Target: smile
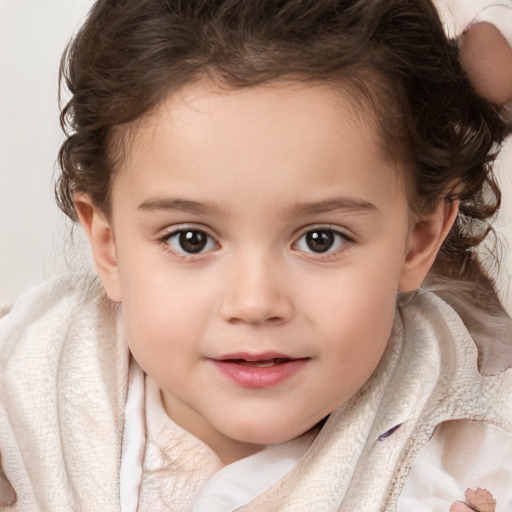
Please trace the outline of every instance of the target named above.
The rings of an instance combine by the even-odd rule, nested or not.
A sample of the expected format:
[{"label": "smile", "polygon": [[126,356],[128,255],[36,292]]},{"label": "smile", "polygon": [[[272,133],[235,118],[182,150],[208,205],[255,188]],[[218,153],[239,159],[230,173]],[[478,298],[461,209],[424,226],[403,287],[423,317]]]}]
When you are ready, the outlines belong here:
[{"label": "smile", "polygon": [[268,388],[276,386],[280,384],[298,372],[305,364],[309,358],[295,358],[279,354],[262,354],[258,355],[240,354],[232,354],[211,360],[220,373],[240,386],[250,388]]}]

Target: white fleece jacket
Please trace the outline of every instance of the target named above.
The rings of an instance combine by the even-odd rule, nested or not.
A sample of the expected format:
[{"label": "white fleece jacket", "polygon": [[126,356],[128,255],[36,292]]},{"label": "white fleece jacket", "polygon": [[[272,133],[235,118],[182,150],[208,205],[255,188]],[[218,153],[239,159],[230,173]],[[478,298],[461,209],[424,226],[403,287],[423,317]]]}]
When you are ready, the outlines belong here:
[{"label": "white fleece jacket", "polygon": [[[127,390],[128,350],[117,328],[117,317],[96,283],[61,277],[26,295],[0,323],[0,454],[5,479],[0,488],[3,511],[99,512],[120,511],[119,480],[124,408]],[[420,291],[401,296],[389,346],[376,373],[351,400],[332,413],[310,448],[295,468],[240,511],[374,512],[394,510],[406,478],[417,454],[428,441],[439,424],[447,420],[468,419],[491,423],[512,435],[512,369],[486,378],[478,372],[476,347],[458,316],[448,305],[431,293]],[[7,482],[11,484],[16,494],[16,501]]]}]

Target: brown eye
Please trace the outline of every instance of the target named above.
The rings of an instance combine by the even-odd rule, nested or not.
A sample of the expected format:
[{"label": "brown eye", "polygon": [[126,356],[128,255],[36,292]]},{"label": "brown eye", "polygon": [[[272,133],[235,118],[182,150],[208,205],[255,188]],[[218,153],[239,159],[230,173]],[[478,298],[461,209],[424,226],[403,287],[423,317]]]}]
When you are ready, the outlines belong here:
[{"label": "brown eye", "polygon": [[306,234],[306,243],[309,249],[314,252],[320,253],[325,252],[332,248],[335,240],[334,234],[332,231],[319,230],[315,231],[311,231]]},{"label": "brown eye", "polygon": [[348,238],[341,233],[332,229],[325,229],[319,228],[307,231],[296,243],[296,248],[302,251],[310,253],[325,253],[335,251],[340,248],[349,241]]},{"label": "brown eye", "polygon": [[215,248],[215,243],[211,237],[203,231],[192,229],[184,229],[174,233],[167,239],[167,243],[176,251],[183,254],[198,254]]}]

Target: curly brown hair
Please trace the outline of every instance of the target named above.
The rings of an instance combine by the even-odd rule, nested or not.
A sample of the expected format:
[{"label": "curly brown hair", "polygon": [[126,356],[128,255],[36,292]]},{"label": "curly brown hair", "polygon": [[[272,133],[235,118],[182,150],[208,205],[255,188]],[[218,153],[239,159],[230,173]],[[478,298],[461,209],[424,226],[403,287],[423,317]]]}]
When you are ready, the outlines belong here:
[{"label": "curly brown hair", "polygon": [[328,83],[346,90],[377,119],[384,143],[407,171],[405,177],[411,209],[421,214],[444,198],[460,200],[460,213],[436,263],[445,275],[460,274],[473,250],[485,237],[500,203],[500,192],[492,172],[494,153],[508,131],[493,105],[475,94],[459,64],[457,43],[447,39],[431,0],[99,0],[62,58],[61,77],[72,94],[61,115],[61,124],[68,135],[59,152],[61,174],[56,184],[57,201],[62,210],[75,222],[74,192],[87,192],[98,209],[109,215],[110,191],[116,171],[113,147],[120,146],[119,128],[145,115],[173,90],[193,81],[206,78],[232,88],[249,87],[276,80],[292,80]]}]

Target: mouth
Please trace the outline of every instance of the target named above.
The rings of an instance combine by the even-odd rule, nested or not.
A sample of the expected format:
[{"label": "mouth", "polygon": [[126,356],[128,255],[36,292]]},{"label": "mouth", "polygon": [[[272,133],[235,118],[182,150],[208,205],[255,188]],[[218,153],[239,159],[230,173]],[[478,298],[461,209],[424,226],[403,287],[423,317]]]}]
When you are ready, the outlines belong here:
[{"label": "mouth", "polygon": [[238,359],[226,360],[224,361],[229,361],[233,363],[248,367],[264,368],[268,367],[272,367],[287,363],[288,362],[293,361],[293,359],[287,358],[274,358],[267,360],[264,359],[260,360],[250,361],[242,359]]},{"label": "mouth", "polygon": [[222,356],[211,360],[222,375],[240,386],[250,388],[268,388],[277,386],[293,376],[303,368],[310,358],[297,358],[282,354],[272,353],[265,353],[263,354],[231,354]]}]

